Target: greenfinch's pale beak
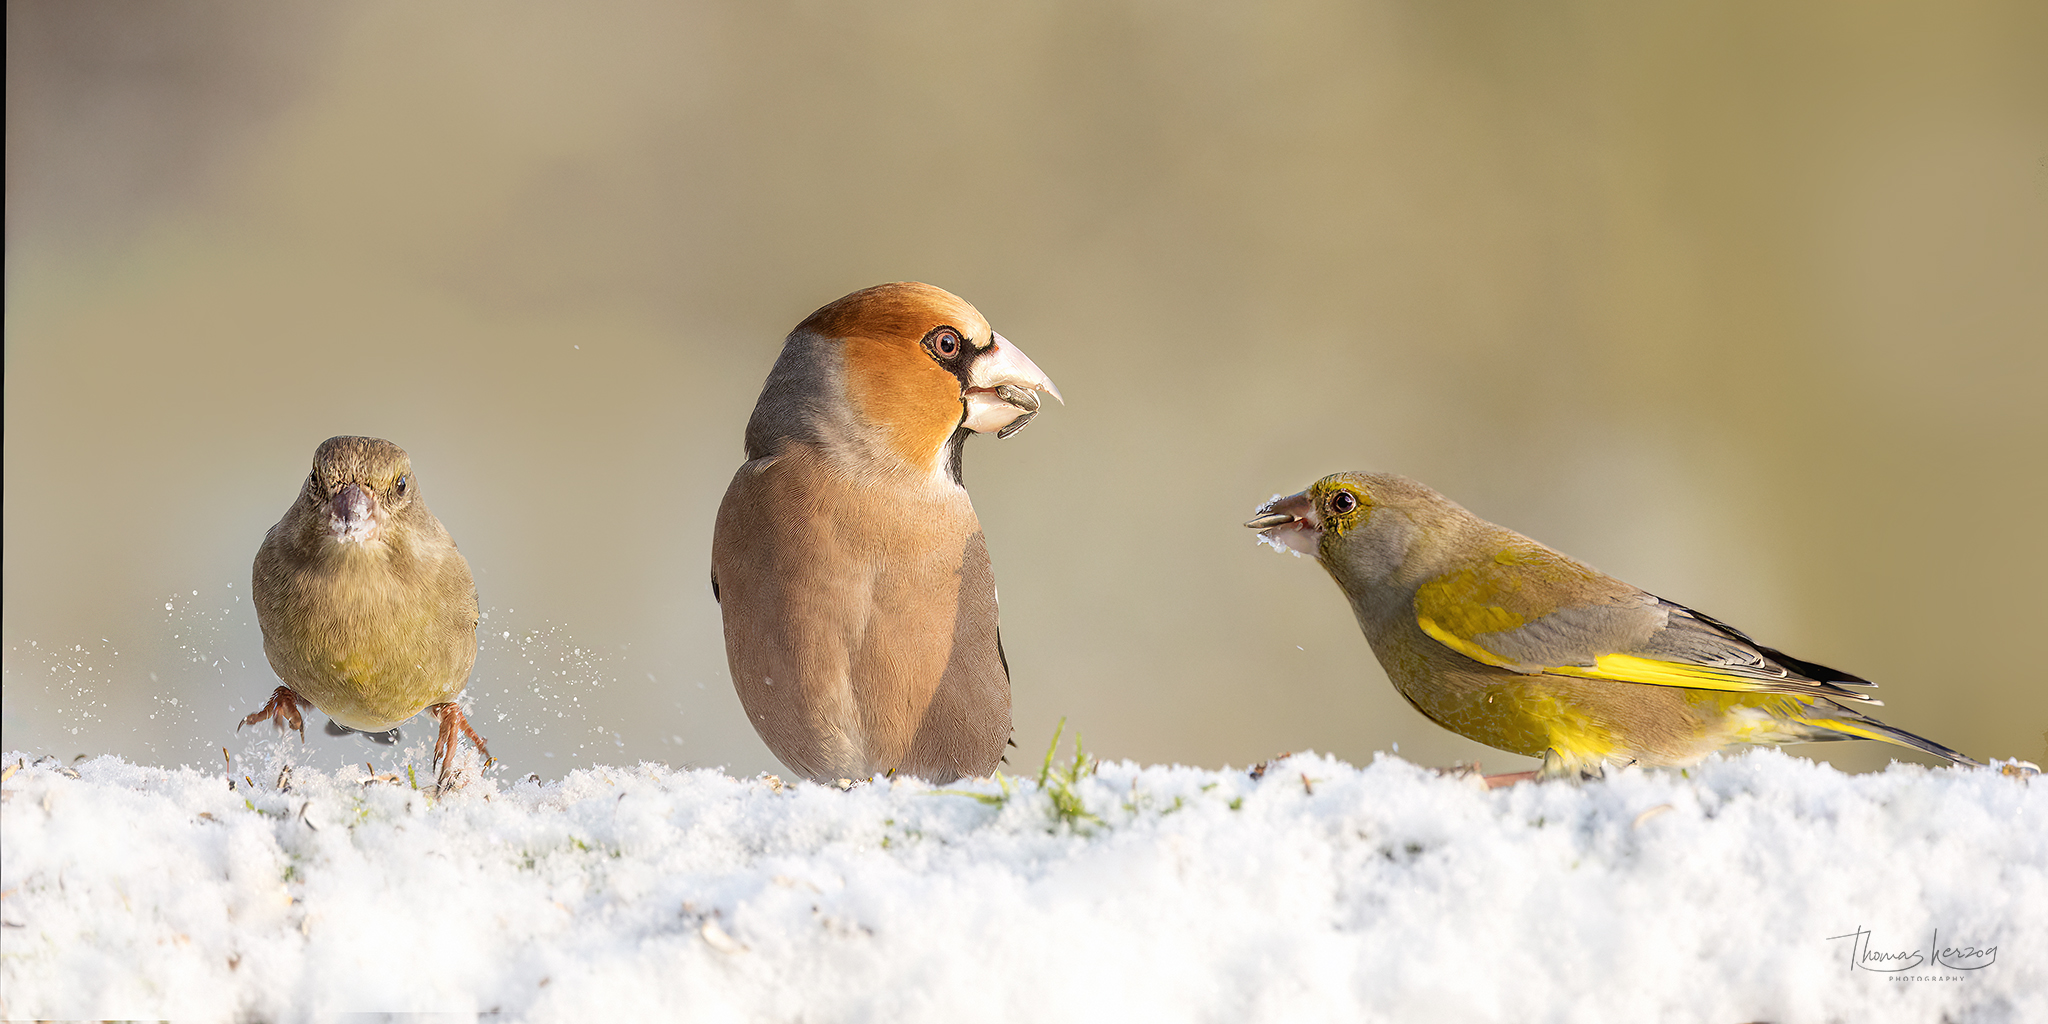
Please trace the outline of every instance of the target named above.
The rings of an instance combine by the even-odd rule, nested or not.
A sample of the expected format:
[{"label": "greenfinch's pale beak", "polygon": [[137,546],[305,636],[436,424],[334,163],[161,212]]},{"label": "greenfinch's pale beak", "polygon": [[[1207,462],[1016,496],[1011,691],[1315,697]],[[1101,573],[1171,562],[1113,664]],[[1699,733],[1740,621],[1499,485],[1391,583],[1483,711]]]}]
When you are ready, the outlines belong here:
[{"label": "greenfinch's pale beak", "polygon": [[1035,392],[1044,391],[1063,403],[1063,398],[1054,384],[1015,344],[996,333],[989,347],[976,356],[970,367],[966,392],[967,413],[963,425],[969,430],[977,432],[997,431],[998,438],[1006,438],[1022,429],[1039,410],[1040,400]]},{"label": "greenfinch's pale beak", "polygon": [[1313,556],[1317,554],[1321,535],[1319,517],[1309,494],[1305,491],[1283,497],[1276,497],[1258,509],[1256,516],[1244,525],[1260,531],[1259,540],[1280,549]]}]

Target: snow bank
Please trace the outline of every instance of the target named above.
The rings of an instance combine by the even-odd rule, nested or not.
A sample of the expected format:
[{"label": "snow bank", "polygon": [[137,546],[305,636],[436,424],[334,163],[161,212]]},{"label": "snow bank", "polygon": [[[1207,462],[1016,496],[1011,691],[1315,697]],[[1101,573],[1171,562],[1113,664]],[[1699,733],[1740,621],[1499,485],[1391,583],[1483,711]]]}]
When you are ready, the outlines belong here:
[{"label": "snow bank", "polygon": [[2042,784],[1993,772],[1904,767],[1858,777],[1771,751],[1674,774],[1627,770],[1588,785],[1523,785],[1495,792],[1385,756],[1364,769],[1306,754],[1262,773],[1106,764],[1068,784],[980,780],[943,790],[913,781],[832,788],[646,765],[577,771],[554,783],[483,778],[437,802],[401,777],[301,769],[278,786],[102,758],[65,768],[50,760],[13,770],[3,785],[4,1016],[304,1020],[389,1011],[516,1020],[867,1021],[1297,1020],[1574,1021],[2048,1021],[2048,804]]}]

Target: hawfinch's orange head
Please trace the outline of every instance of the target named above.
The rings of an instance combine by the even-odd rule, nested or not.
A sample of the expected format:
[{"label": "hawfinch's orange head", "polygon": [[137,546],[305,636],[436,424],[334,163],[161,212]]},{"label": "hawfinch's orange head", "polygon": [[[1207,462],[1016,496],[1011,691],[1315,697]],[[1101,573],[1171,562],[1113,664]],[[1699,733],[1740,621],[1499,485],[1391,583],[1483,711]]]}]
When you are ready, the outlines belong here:
[{"label": "hawfinch's orange head", "polygon": [[832,302],[807,317],[789,336],[749,424],[747,442],[749,459],[774,453],[784,438],[801,438],[863,463],[890,459],[912,470],[950,469],[957,481],[959,445],[967,433],[993,431],[1005,438],[1023,427],[1038,412],[1040,390],[1064,402],[1051,380],[1014,344],[995,332],[971,304],[940,288],[914,281],[865,288]]}]

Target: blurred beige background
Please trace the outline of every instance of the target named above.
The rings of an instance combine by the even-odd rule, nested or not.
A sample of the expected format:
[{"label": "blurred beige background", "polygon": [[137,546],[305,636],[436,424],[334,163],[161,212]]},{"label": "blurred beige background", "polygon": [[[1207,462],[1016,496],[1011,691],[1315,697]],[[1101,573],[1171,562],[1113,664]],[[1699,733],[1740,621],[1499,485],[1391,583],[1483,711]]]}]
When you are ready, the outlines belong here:
[{"label": "blurred beige background", "polygon": [[[336,432],[384,435],[412,451],[426,497],[474,563],[490,621],[471,691],[481,729],[516,772],[634,759],[774,770],[731,693],[706,576],[710,528],[758,388],[786,330],[821,303],[879,280],[924,279],[965,295],[1051,374],[1069,398],[1012,440],[970,442],[965,470],[1000,576],[1023,771],[1065,716],[1099,755],[1220,766],[1300,749],[1524,766],[1434,727],[1398,700],[1321,570],[1256,546],[1240,524],[1260,501],[1342,468],[1395,469],[1431,483],[1477,511],[1793,652],[1882,682],[1885,720],[1981,756],[2048,757],[2048,693],[2038,648],[2048,631],[2048,399],[2048,4],[1739,4],[1340,2],[788,3],[10,2],[7,7],[5,746],[198,764],[252,738],[231,728],[274,687],[243,592],[256,543],[293,497],[315,444]],[[1856,742],[1796,749],[1859,770],[1903,750]],[[362,761],[368,743],[314,732],[311,759]]]}]

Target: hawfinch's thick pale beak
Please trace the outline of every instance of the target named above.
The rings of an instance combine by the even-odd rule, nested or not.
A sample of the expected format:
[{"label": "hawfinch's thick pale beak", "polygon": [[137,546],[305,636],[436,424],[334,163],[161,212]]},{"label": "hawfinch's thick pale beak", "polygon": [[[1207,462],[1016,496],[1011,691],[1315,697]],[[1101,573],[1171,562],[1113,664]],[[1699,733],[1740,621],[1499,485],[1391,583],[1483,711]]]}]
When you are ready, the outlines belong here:
[{"label": "hawfinch's thick pale beak", "polygon": [[1259,531],[1260,539],[1276,548],[1313,556],[1317,554],[1321,536],[1319,516],[1307,491],[1275,498],[1257,510],[1256,516],[1244,525]]},{"label": "hawfinch's thick pale beak", "polygon": [[970,369],[966,395],[967,411],[963,426],[974,432],[998,431],[998,438],[1005,438],[1021,430],[1040,409],[1040,401],[1035,391],[1045,391],[1063,404],[1063,398],[1056,387],[1022,350],[999,334],[994,334],[992,344],[974,359]]}]

